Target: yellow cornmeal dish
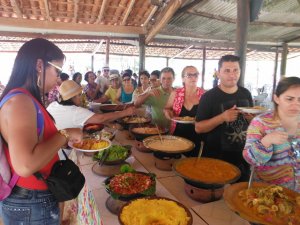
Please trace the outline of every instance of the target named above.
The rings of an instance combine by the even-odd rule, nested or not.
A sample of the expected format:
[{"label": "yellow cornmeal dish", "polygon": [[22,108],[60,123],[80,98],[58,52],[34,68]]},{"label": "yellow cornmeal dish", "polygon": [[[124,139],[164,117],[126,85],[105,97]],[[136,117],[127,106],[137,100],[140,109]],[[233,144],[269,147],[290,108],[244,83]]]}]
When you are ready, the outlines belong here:
[{"label": "yellow cornmeal dish", "polygon": [[175,202],[170,200],[162,199],[138,199],[133,201],[128,205],[124,207],[122,211],[120,216],[121,222],[125,225],[188,225],[190,218],[184,208],[180,206]]}]

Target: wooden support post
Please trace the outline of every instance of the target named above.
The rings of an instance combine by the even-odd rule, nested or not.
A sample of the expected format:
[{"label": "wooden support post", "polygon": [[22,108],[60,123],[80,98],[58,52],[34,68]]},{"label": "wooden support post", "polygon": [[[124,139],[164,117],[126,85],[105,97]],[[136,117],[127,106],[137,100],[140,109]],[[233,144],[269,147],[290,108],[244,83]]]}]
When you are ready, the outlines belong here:
[{"label": "wooden support post", "polygon": [[91,71],[95,72],[94,71],[94,55],[92,55],[91,58]]},{"label": "wooden support post", "polygon": [[145,35],[139,35],[139,71],[143,71],[145,68]]},{"label": "wooden support post", "polygon": [[286,74],[286,67],[287,61],[288,49],[288,45],[287,43],[283,43],[283,47],[281,61],[280,76],[280,77],[284,77]]},{"label": "wooden support post", "polygon": [[110,47],[110,40],[108,37],[106,40],[106,50],[105,57],[106,55],[105,60],[105,65],[108,66],[109,66],[109,61]]},{"label": "wooden support post", "polygon": [[206,63],[206,47],[203,48],[202,61],[202,78],[201,87],[204,88],[205,77]]},{"label": "wooden support post", "polygon": [[277,80],[277,76],[278,60],[279,50],[277,47],[275,58],[274,70],[273,79],[273,87],[272,94],[276,93],[275,92]]},{"label": "wooden support post", "polygon": [[241,73],[239,81],[239,86],[244,86],[245,69],[246,63],[247,40],[247,36],[249,23],[250,15],[250,0],[237,0],[237,20],[236,39],[235,54],[240,57],[240,65]]}]

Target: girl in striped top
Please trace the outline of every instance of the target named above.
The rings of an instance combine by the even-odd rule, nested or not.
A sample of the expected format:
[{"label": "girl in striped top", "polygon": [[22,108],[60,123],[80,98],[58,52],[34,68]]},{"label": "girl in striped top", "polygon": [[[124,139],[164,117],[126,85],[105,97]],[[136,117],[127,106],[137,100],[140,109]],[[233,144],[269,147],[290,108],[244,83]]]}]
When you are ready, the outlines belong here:
[{"label": "girl in striped top", "polygon": [[278,84],[276,91],[273,97],[274,103],[274,110],[257,116],[252,120],[248,128],[246,144],[243,152],[243,156],[247,162],[255,167],[254,180],[284,186],[295,191],[300,192],[300,78],[296,77],[288,77],[282,79]]}]

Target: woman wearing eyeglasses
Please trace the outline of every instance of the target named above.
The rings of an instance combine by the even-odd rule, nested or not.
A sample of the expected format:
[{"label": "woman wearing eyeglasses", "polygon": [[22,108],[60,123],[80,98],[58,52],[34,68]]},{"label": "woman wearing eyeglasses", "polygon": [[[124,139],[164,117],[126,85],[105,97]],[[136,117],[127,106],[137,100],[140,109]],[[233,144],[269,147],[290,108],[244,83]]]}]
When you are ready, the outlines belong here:
[{"label": "woman wearing eyeglasses", "polygon": [[255,117],[251,122],[248,128],[247,133],[246,145],[243,151],[243,157],[250,165],[254,166],[254,180],[259,181],[267,182],[272,184],[281,185],[293,190],[300,192],[300,77],[288,77],[283,79],[279,82],[273,97],[274,105],[274,110],[262,114]]},{"label": "woman wearing eyeglasses", "polygon": [[9,196],[0,202],[0,210],[2,219],[5,225],[16,224],[59,224],[60,214],[58,203],[54,196],[49,190],[45,182],[36,178],[33,174],[38,171],[46,177],[48,177],[52,168],[54,163],[58,161],[58,150],[69,142],[81,142],[82,138],[82,133],[80,129],[76,128],[69,128],[58,131],[56,127],[53,119],[44,107],[45,95],[55,86],[63,64],[65,57],[62,51],[55,45],[51,42],[41,38],[37,38],[27,42],[22,46],[17,54],[9,81],[0,99],[2,101],[7,100],[2,106],[0,112],[0,128],[1,134],[6,143],[3,147],[12,173],[17,175],[18,179]]},{"label": "woman wearing eyeglasses", "polygon": [[131,81],[131,75],[129,73],[125,72],[122,76],[122,86],[118,89],[117,98],[120,104],[121,103],[128,103],[132,101],[132,96],[135,88],[132,82]]},{"label": "woman wearing eyeglasses", "polygon": [[[185,117],[187,116],[195,118],[196,114],[198,105],[201,97],[204,92],[202,88],[197,87],[198,77],[199,79],[199,73],[197,69],[193,66],[186,66],[182,72],[182,81],[184,86],[175,90],[172,92],[164,109],[164,113],[167,119],[171,119],[174,117]],[[195,131],[194,124],[187,124],[177,123],[172,121],[170,129],[170,133],[174,135],[179,136],[186,138],[190,140],[195,143],[195,148],[191,151],[183,154],[187,156],[197,156],[199,151],[200,139],[199,135]]]}]

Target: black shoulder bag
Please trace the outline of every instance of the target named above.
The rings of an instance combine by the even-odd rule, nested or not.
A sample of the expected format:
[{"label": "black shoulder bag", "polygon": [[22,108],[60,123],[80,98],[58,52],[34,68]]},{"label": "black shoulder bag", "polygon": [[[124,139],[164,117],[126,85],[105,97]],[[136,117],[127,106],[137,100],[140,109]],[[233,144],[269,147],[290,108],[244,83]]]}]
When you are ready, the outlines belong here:
[{"label": "black shoulder bag", "polygon": [[69,159],[66,153],[62,150],[63,153],[67,160],[60,160],[55,163],[52,168],[49,176],[46,180],[40,172],[37,172],[34,174],[37,179],[45,181],[49,189],[58,201],[59,202],[67,201],[76,198],[79,194],[83,187],[85,182],[85,177],[81,172],[79,168],[73,161]]}]

